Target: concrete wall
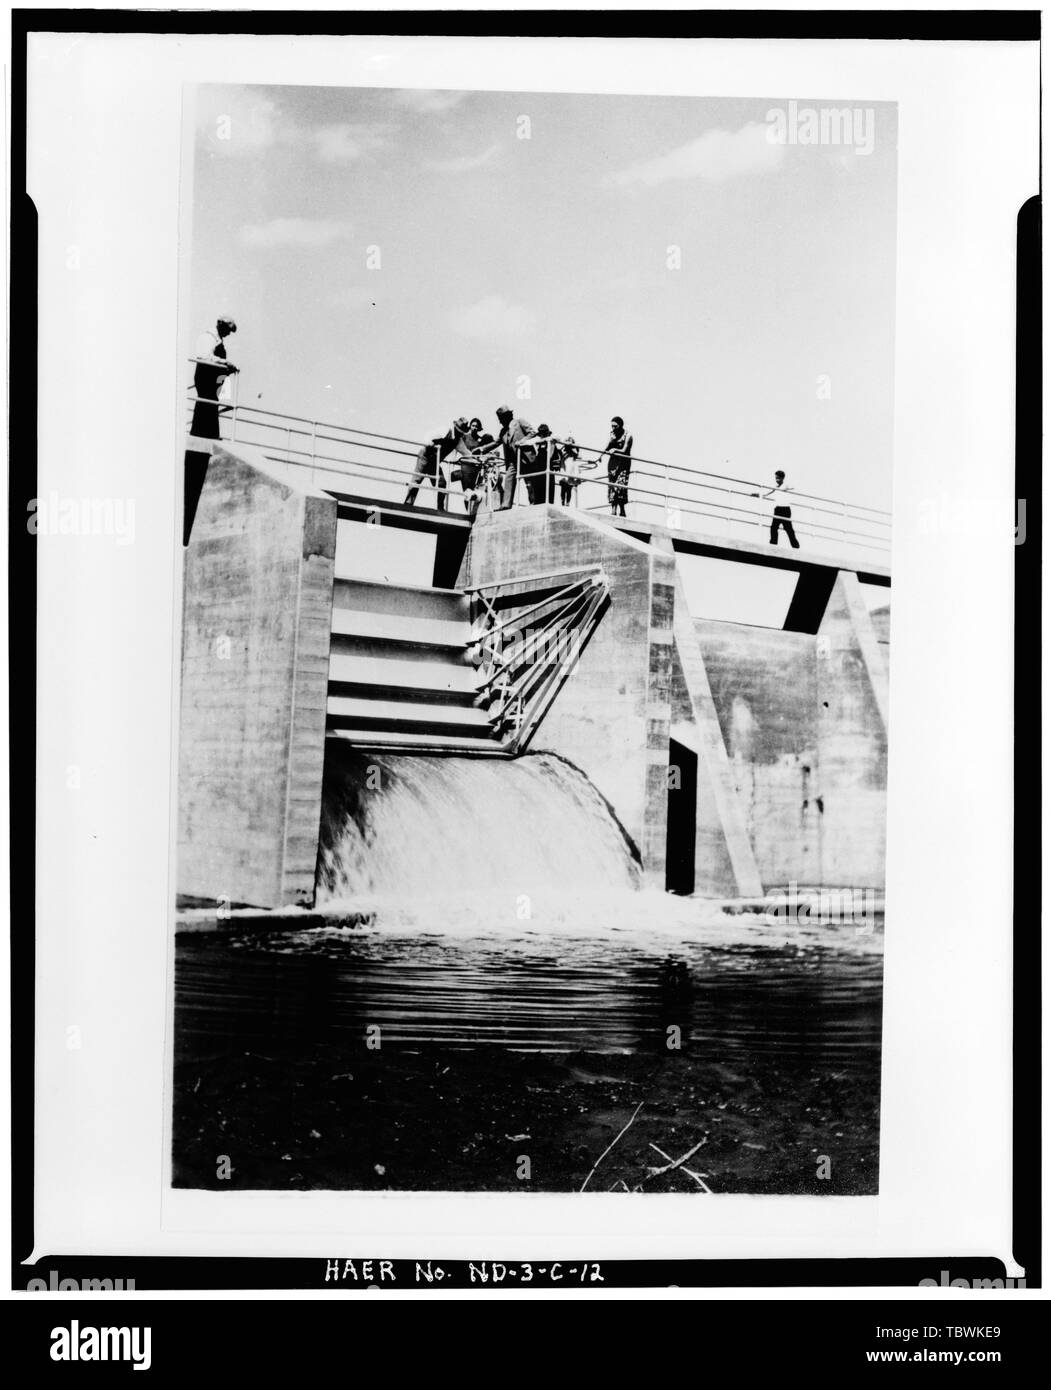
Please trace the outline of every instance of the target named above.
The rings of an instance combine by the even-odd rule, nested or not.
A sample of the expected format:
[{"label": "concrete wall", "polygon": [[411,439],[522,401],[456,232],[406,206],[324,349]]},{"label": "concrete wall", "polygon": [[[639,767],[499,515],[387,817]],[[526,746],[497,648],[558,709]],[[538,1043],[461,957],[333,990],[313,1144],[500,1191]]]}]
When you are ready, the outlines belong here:
[{"label": "concrete wall", "polygon": [[678,578],[675,599],[672,700],[674,738],[698,754],[697,799],[695,837],[695,891],[702,895],[726,897],[755,897],[763,893],[762,881],[750,836],[748,822],[725,745],[703,653],[688,607],[684,586]]},{"label": "concrete wall", "polygon": [[272,907],[313,901],[320,815],[337,509],[333,499],[295,488],[284,479],[215,446],[185,555],[179,775],[178,893],[188,897]]},{"label": "concrete wall", "polygon": [[890,609],[889,603],[871,611],[870,616],[883,656],[884,663],[889,672]]},{"label": "concrete wall", "polygon": [[817,763],[818,734],[816,637],[711,620],[698,620],[695,626],[710,683],[712,695],[762,883],[767,888],[789,882],[822,883]]},{"label": "concrete wall", "polygon": [[667,830],[668,747],[671,720],[670,701],[675,572],[674,558],[621,534],[581,513],[543,505],[478,517],[458,580],[459,586],[507,580],[601,563],[611,583],[611,601],[593,636],[534,737],[530,750],[556,752],[580,768],[608,801],[641,854],[646,881],[663,889]]},{"label": "concrete wall", "polygon": [[821,847],[822,883],[883,888],[886,838],[888,676],[885,656],[861,593],[856,574],[840,570],[818,634],[817,645],[819,741],[818,760],[823,807]]},{"label": "concrete wall", "polygon": [[853,572],[828,570],[810,633],[691,619],[669,538],[657,535],[649,545],[580,512],[535,507],[478,519],[458,583],[488,583],[600,563],[611,581],[611,606],[534,737],[532,748],[558,753],[582,769],[610,803],[639,849],[649,883],[663,885],[667,833],[669,739],[697,755],[695,892],[712,896],[754,896],[788,883],[883,887],[886,803],[886,658]]},{"label": "concrete wall", "polygon": [[715,706],[760,875],[766,889],[789,883],[883,888],[886,827],[886,661],[852,573],[839,572],[817,636],[704,620],[695,623]]}]

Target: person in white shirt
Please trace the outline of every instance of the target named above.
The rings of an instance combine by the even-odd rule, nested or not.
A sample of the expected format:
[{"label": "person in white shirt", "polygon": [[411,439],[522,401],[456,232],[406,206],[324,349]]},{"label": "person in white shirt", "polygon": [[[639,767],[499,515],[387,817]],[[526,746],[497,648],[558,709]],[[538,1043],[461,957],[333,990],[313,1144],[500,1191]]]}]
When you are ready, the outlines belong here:
[{"label": "person in white shirt", "polygon": [[558,474],[561,506],[568,506],[573,502],[575,489],[579,483],[579,451],[572,436],[567,434],[564,438],[556,441],[556,458],[553,466]]},{"label": "person in white shirt", "polygon": [[448,505],[448,484],[441,464],[453,452],[460,458],[472,462],[473,458],[467,439],[469,432],[469,423],[467,417],[456,417],[446,434],[433,437],[429,443],[420,449],[417,456],[417,463],[405,497],[405,506],[414,506],[422,481],[429,480],[436,489],[437,497],[436,507],[439,512],[446,512]]},{"label": "person in white shirt", "polygon": [[535,449],[527,442],[535,437],[536,433],[528,421],[516,416],[509,406],[503,405],[495,410],[500,429],[497,440],[503,451],[503,469],[499,476],[496,488],[499,498],[498,510],[510,509],[514,504],[517,482],[520,470],[525,474],[531,473],[535,457]]},{"label": "person in white shirt", "polygon": [[[223,315],[217,319],[215,332],[207,331],[199,335],[196,344],[194,382],[195,401],[190,431],[191,436],[204,440],[219,440],[219,385],[239,369],[227,359],[223,339],[236,330],[236,324],[230,315]],[[183,546],[188,546],[198,504],[208,471],[210,446],[193,446],[192,439],[184,457]]]},{"label": "person in white shirt", "polygon": [[220,438],[218,401],[220,384],[230,375],[238,372],[238,368],[227,359],[224,338],[237,331],[236,322],[229,316],[224,315],[217,319],[215,331],[202,332],[197,341],[195,359],[194,387],[196,399],[190,431],[193,436],[209,439]]},{"label": "person in white shirt", "polygon": [[[791,508],[783,504],[775,504],[770,529],[770,543],[776,546],[778,542],[778,531],[783,528],[792,548],[800,548],[791,520]],[[752,493],[753,498],[777,499],[792,491],[785,484],[786,474],[779,469],[774,476],[775,486],[763,493]]]}]

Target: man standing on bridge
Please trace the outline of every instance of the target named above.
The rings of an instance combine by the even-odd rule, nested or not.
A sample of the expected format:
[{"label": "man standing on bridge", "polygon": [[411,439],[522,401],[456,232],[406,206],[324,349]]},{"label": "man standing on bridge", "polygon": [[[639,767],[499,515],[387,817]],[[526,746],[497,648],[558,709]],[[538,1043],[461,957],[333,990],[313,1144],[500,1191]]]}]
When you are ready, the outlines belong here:
[{"label": "man standing on bridge", "polygon": [[[219,396],[220,386],[232,375],[240,370],[227,359],[224,338],[238,330],[231,315],[220,315],[216,322],[215,331],[204,331],[197,340],[195,355],[194,390],[195,401],[190,429],[191,436],[203,440],[216,440],[220,438],[219,417],[220,413]],[[196,511],[208,470],[210,455],[206,448],[196,446],[185,451],[184,462],[183,545],[188,546]]]},{"label": "man standing on bridge", "polygon": [[[792,548],[800,548],[791,520],[791,508],[786,505],[774,505],[770,534],[770,544],[777,546],[779,529],[784,529]],[[765,499],[778,498],[791,491],[785,485],[785,472],[778,469],[775,473],[775,486],[764,493],[753,493],[752,497]]]},{"label": "man standing on bridge", "polygon": [[417,466],[411,480],[405,499],[405,505],[413,506],[423,479],[430,479],[437,492],[437,511],[446,512],[448,505],[448,495],[446,479],[440,465],[447,456],[454,452],[465,459],[473,459],[466,437],[469,429],[467,417],[458,417],[447,432],[442,436],[433,437],[430,443],[420,449],[417,456]]},{"label": "man standing on bridge", "polygon": [[513,507],[520,464],[524,473],[531,472],[535,454],[534,449],[521,447],[529,440],[535,437],[535,430],[526,420],[515,417],[510,407],[502,405],[495,411],[501,427],[497,440],[503,447],[504,466],[497,485],[500,501],[499,511]]},{"label": "man standing on bridge", "polygon": [[537,427],[537,447],[533,454],[532,462],[521,469],[531,504],[552,503],[554,498],[555,479],[554,472],[560,464],[560,457],[556,451],[556,442],[551,435],[550,427],[544,422]]},{"label": "man standing on bridge", "polygon": [[221,316],[217,319],[215,331],[206,331],[199,336],[196,348],[194,381],[195,403],[190,433],[201,438],[216,439],[220,438],[218,396],[221,383],[230,375],[238,372],[238,368],[228,360],[223,339],[238,330],[231,316]]}]

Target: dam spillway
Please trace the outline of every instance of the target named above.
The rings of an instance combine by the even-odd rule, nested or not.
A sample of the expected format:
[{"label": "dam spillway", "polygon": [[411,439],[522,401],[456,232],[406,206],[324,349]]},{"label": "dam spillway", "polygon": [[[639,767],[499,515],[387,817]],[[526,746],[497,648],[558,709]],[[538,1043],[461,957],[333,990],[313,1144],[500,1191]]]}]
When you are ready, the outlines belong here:
[{"label": "dam spillway", "polygon": [[[408,887],[488,875],[480,888],[571,873],[714,897],[755,897],[790,882],[882,888],[886,781],[887,643],[868,612],[862,584],[889,592],[889,574],[743,542],[726,542],[543,504],[466,519],[384,504],[379,525],[434,533],[432,584],[409,585],[339,573],[337,563],[375,518],[361,500],[301,484],[258,460],[215,445],[186,554],[180,730],[178,892],[186,900],[272,908]],[[742,567],[786,573],[792,598],[778,627],[711,619],[690,612],[684,570],[697,557],[716,567],[716,585],[732,591]],[[375,768],[387,784],[368,809],[359,797],[362,766]]]},{"label": "dam spillway", "polygon": [[318,904],[394,898],[424,900],[498,896],[524,900],[572,887],[579,894],[626,891],[637,885],[639,866],[624,832],[593,786],[580,772],[549,754],[527,754],[508,762],[458,756],[358,752],[345,746],[333,748],[327,764],[322,809],[318,874]]}]

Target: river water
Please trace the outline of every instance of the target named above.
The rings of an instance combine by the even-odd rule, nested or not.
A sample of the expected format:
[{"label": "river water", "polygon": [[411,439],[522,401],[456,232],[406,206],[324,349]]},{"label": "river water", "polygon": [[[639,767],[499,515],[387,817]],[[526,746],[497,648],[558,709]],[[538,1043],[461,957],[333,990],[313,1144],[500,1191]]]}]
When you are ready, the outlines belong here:
[{"label": "river water", "polygon": [[[280,1038],[306,1045],[357,1038],[367,1026],[380,1026],[384,1044],[469,1047],[486,1044],[527,1051],[628,1052],[666,1046],[669,1026],[717,1057],[742,1059],[766,1052],[788,1060],[820,1059],[840,1067],[871,1066],[880,1053],[882,931],[860,932],[853,925],[795,928],[765,924],[752,913],[707,921],[692,900],[668,899],[658,904],[662,920],[648,929],[622,924],[586,931],[517,924],[481,930],[477,900],[465,901],[454,928],[438,930],[330,927],[260,931],[250,924],[213,933],[180,933],[177,950],[178,1011],[183,1044],[227,1037],[252,1046]],[[618,904],[622,920],[633,910],[645,916],[647,894]]]},{"label": "river water", "polygon": [[[643,1109],[604,1177],[631,1190],[646,1177],[653,1147],[703,1139],[712,1191],[873,1192],[877,1183],[883,920],[833,925],[771,921],[758,911],[729,912],[705,901],[639,889],[638,855],[608,806],[579,772],[545,755],[506,764],[451,758],[374,758],[350,753],[327,766],[317,909],[313,914],[236,914],[216,929],[180,930],[176,940],[174,1173],[177,1186],[217,1187],[216,1154],[234,1155],[233,1187],[521,1189],[515,1164],[525,1146],[533,1158],[535,1190],[579,1190],[595,1159],[641,1105]],[[832,1179],[816,1174],[819,1155],[832,1155]]]}]

